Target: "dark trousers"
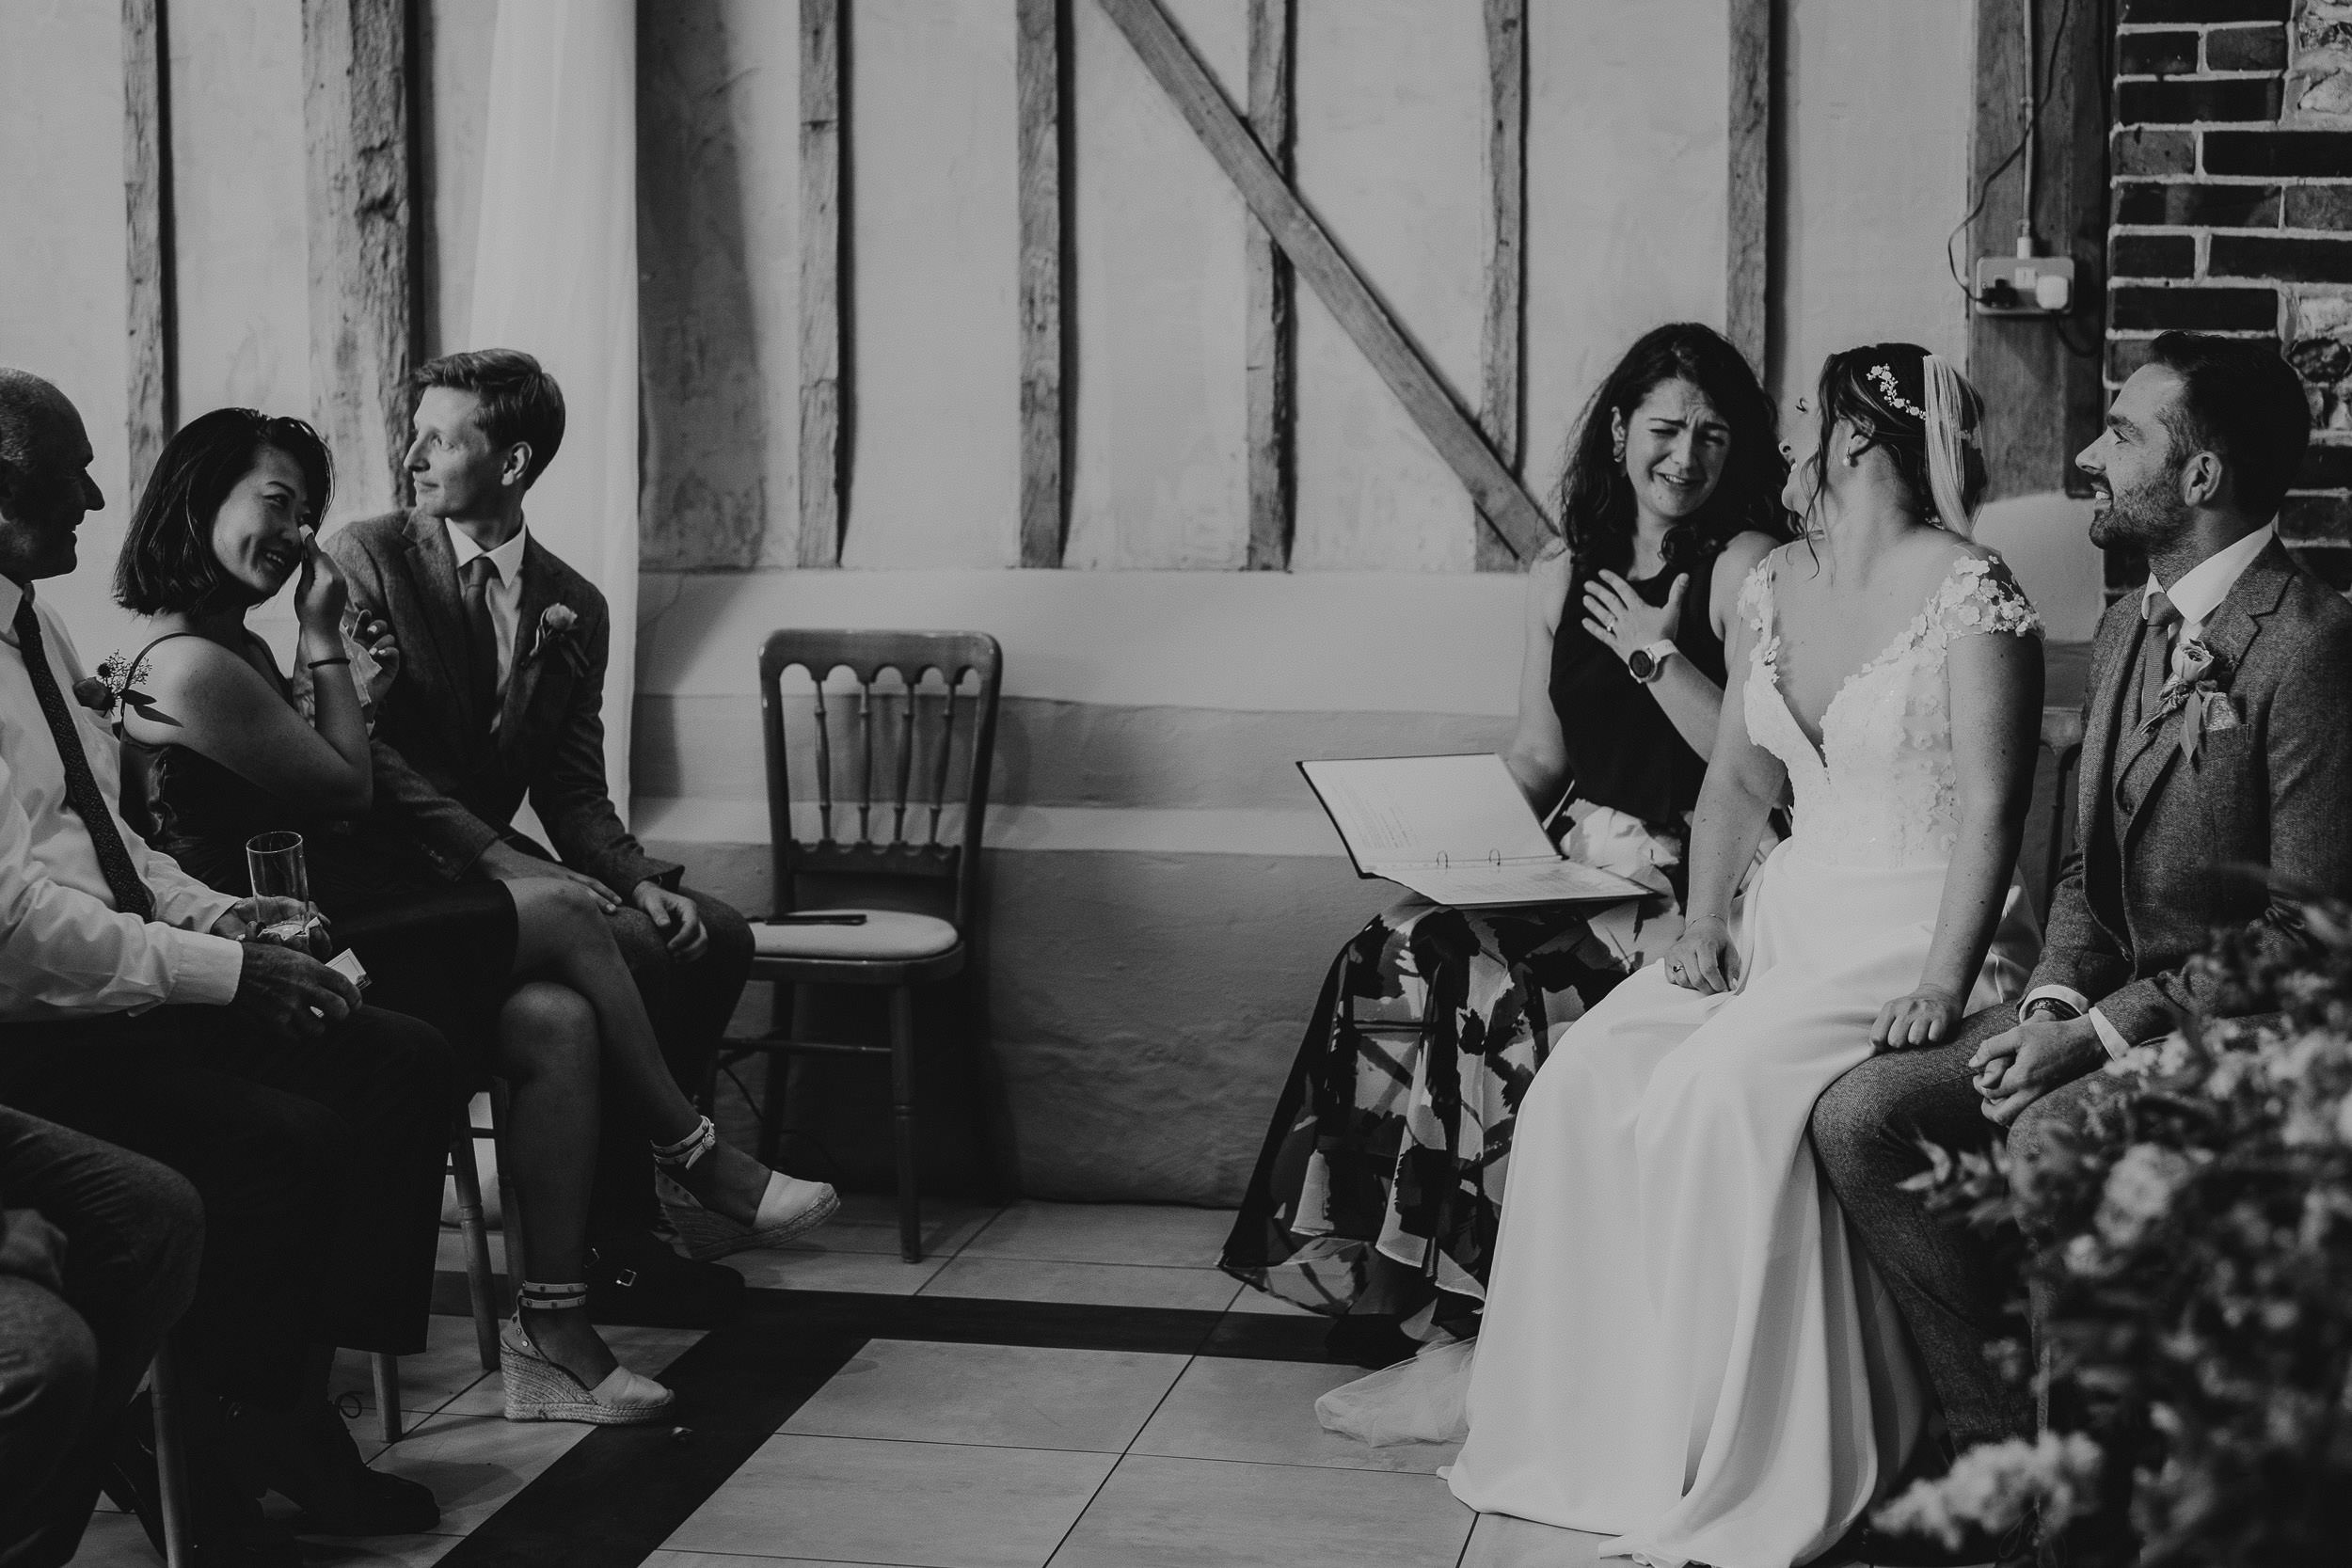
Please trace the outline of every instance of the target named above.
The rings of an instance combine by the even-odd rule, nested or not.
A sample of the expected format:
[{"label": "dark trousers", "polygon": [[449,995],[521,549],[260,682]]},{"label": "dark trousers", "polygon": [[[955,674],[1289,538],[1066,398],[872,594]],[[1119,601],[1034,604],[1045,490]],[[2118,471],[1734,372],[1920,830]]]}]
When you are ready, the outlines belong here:
[{"label": "dark trousers", "polygon": [[[678,963],[667,950],[665,938],[641,911],[626,907],[612,918],[614,936],[637,982],[670,1070],[690,1098],[699,1094],[750,973],[754,941],[745,918],[731,907],[695,890],[679,889],[698,906],[709,941],[707,950],[692,963]],[[619,1114],[620,1093],[608,1084],[590,1219],[592,1239],[649,1229],[659,1220],[647,1132],[631,1115]]]},{"label": "dark trousers", "polygon": [[151,1157],[184,1176],[202,1200],[205,1243],[196,1294],[183,1321],[191,1372],[213,1392],[268,1408],[292,1409],[301,1395],[304,1347],[323,1343],[405,1354],[424,1349],[444,1165],[458,1084],[449,1045],[433,1028],[402,1015],[364,1007],[314,1042],[266,1037],[224,1007],[164,1007],[137,1017],[0,1026],[0,1101]]},{"label": "dark trousers", "polygon": [[1862,1245],[1892,1291],[1933,1386],[1957,1449],[2033,1433],[2034,1414],[2029,1396],[2005,1383],[1985,1356],[1989,1344],[2014,1332],[2003,1312],[2019,1285],[1982,1239],[1963,1223],[1930,1216],[1916,1194],[1901,1189],[1900,1182],[1930,1168],[1920,1139],[1956,1150],[1984,1148],[2001,1135],[1998,1126],[1985,1117],[1966,1062],[1980,1042],[2015,1025],[2015,1008],[2005,1005],[1969,1015],[1947,1045],[1876,1054],[1841,1076],[1816,1102],[1809,1130],[1816,1156]]},{"label": "dark trousers", "polygon": [[194,1298],[202,1246],[203,1216],[199,1196],[186,1180],[154,1161],[5,1106],[0,1106],[0,1208],[37,1212],[66,1234],[62,1294],[33,1278],[0,1275],[0,1568],[48,1568],[72,1559],[97,1495],[109,1435],[163,1337]]}]

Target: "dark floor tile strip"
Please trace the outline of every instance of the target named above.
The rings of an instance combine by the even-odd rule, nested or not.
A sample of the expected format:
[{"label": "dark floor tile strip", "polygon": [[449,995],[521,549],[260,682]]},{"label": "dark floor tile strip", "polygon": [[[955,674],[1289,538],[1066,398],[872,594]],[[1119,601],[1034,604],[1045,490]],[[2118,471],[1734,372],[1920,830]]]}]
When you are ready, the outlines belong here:
[{"label": "dark floor tile strip", "polygon": [[536,1568],[554,1562],[572,1568],[635,1568],[722,1486],[774,1431],[852,1358],[868,1336],[853,1327],[782,1321],[774,1312],[752,1309],[732,1325],[713,1331],[661,1375],[678,1396],[680,1433],[669,1426],[600,1428],[586,1436],[439,1560],[450,1568]]},{"label": "dark floor tile strip", "polygon": [[[1323,1321],[1195,1310],[751,1289],[739,1320],[707,1335],[660,1375],[678,1394],[680,1436],[670,1426],[600,1429],[588,1434],[439,1560],[449,1568],[525,1568],[556,1561],[582,1568],[635,1568],[697,1510],[800,1406],[847,1364],[868,1339],[882,1338],[1071,1349],[1112,1350],[1286,1361],[1325,1362]],[[445,1274],[437,1282],[436,1309],[466,1310],[464,1276]]]}]

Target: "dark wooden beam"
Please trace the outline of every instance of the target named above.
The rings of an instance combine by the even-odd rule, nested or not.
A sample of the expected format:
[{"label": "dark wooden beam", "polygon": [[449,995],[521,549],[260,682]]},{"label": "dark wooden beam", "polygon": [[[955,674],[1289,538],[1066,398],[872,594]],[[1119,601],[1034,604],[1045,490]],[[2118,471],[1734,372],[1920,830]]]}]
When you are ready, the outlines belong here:
[{"label": "dark wooden beam", "polygon": [[[1493,249],[1488,262],[1482,341],[1483,389],[1479,425],[1502,464],[1517,474],[1522,448],[1523,336],[1525,286],[1526,0],[1485,0],[1485,25],[1488,62],[1488,120],[1487,163],[1493,213]],[[1480,570],[1514,570],[1518,559],[1492,530],[1481,528],[1475,537],[1476,563]]]},{"label": "dark wooden beam", "polygon": [[409,0],[303,0],[309,260],[309,307],[313,419],[337,458],[350,509],[373,511],[406,500],[407,381],[417,350],[418,278],[413,147],[409,110],[414,36]]},{"label": "dark wooden beam", "polygon": [[1059,567],[1068,537],[1067,427],[1064,401],[1064,198],[1061,163],[1063,60],[1068,45],[1068,0],[1017,0],[1017,82],[1021,419],[1021,564],[1025,567]]},{"label": "dark wooden beam", "polygon": [[[1247,434],[1249,522],[1247,564],[1252,570],[1285,570],[1289,563],[1295,519],[1292,456],[1295,329],[1292,268],[1267,228],[1252,215],[1247,223]],[[1249,0],[1248,116],[1251,133],[1280,175],[1290,177],[1293,133],[1293,54],[1295,33],[1295,0]]]},{"label": "dark wooden beam", "polygon": [[[2036,135],[2034,228],[2042,254],[2071,255],[2076,269],[2074,310],[2066,320],[1970,316],[1967,372],[1988,404],[1979,445],[1989,467],[1988,499],[2060,490],[2085,493],[2072,456],[2097,436],[2105,415],[2102,344],[2107,197],[2105,84],[2110,75],[2100,8],[2076,0],[2034,0],[2038,63],[2026,60],[2020,0],[1978,0],[1976,94],[1970,197],[2018,145],[2026,121],[2023,101],[2030,75],[2050,85]],[[2013,254],[2025,184],[2022,160],[1993,180],[1978,220],[1961,240],[1960,267],[1971,278],[1976,256]],[[2057,31],[2061,12],[2069,13],[2063,34]]]},{"label": "dark wooden beam", "polygon": [[125,87],[124,159],[127,231],[127,286],[129,494],[121,499],[126,506],[135,500],[176,424],[176,316],[167,0],[122,0],[123,67]]},{"label": "dark wooden beam", "polygon": [[836,566],[844,541],[841,503],[842,415],[841,362],[843,331],[841,189],[843,0],[801,0],[800,76],[800,333],[798,562],[803,566]]},{"label": "dark wooden beam", "polygon": [[1730,0],[1726,285],[1725,309],[1726,335],[1761,377],[1769,374],[1770,253],[1772,87],[1775,66],[1775,0]]},{"label": "dark wooden beam", "polygon": [[1237,189],[1253,215],[1270,231],[1295,267],[1390,388],[1415,423],[1465,486],[1483,515],[1522,562],[1531,559],[1555,535],[1549,522],[1432,366],[1289,184],[1155,0],[1097,0]]}]

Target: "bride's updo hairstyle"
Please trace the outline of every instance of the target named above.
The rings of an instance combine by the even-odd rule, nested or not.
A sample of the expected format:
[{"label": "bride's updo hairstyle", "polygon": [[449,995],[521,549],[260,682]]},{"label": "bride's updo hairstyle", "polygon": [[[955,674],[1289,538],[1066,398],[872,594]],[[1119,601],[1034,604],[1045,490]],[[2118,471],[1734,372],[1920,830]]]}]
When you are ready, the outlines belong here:
[{"label": "bride's updo hairstyle", "polygon": [[1675,323],[1653,328],[1631,346],[1593,394],[1569,436],[1552,505],[1580,578],[1603,570],[1629,571],[1637,511],[1633,487],[1614,446],[1613,420],[1629,422],[1654,388],[1679,379],[1694,385],[1730,428],[1730,448],[1724,473],[1707,501],[1670,531],[1664,545],[1664,571],[1670,576],[1708,562],[1735,534],[1751,530],[1783,542],[1794,535],[1779,497],[1788,470],[1778,442],[1778,412],[1743,356],[1722,336],[1703,324]]},{"label": "bride's updo hairstyle", "polygon": [[1861,346],[1829,356],[1822,368],[1817,397],[1820,436],[1813,460],[1815,498],[1828,493],[1830,433],[1841,419],[1848,420],[1867,445],[1884,451],[1914,499],[1921,519],[1966,538],[1971,534],[1975,511],[1986,487],[1987,472],[1977,440],[1983,400],[1948,361],[1914,343],[1893,342]]},{"label": "bride's updo hairstyle", "polygon": [[201,415],[176,433],[162,451],[132,517],[117,564],[114,587],[117,602],[135,614],[200,613],[232,605],[256,603],[253,591],[221,566],[213,546],[213,526],[223,502],[254,467],[263,450],[277,450],[294,461],[303,475],[312,528],[324,516],[332,489],[332,462],[327,447],[313,428],[299,419],[267,416],[249,408],[222,408]]}]

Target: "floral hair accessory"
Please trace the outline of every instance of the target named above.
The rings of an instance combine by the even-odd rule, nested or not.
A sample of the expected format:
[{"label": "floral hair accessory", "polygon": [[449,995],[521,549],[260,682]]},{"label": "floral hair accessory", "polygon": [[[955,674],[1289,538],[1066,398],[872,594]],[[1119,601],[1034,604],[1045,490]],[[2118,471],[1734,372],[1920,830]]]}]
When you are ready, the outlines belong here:
[{"label": "floral hair accessory", "polygon": [[74,682],[71,690],[77,701],[103,718],[112,717],[118,705],[148,714],[152,705],[151,696],[136,689],[135,682],[151,673],[150,663],[143,658],[134,670],[119,649],[101,661],[94,675]]},{"label": "floral hair accessory", "polygon": [[1894,372],[1889,365],[1881,363],[1871,367],[1867,374],[1885,401],[1894,408],[1924,423],[1928,418],[1926,410],[1918,404],[1909,402],[1901,396]]}]

